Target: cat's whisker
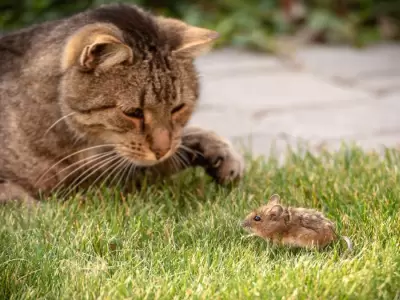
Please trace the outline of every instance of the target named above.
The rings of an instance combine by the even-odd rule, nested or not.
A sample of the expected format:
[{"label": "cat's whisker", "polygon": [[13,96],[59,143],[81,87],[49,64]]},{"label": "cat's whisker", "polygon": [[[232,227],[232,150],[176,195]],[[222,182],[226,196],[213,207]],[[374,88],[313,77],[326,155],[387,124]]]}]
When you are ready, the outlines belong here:
[{"label": "cat's whisker", "polygon": [[75,114],[75,112],[72,112],[68,114],[64,116],[63,116],[60,118],[55,122],[45,131],[44,136],[53,128],[60,122],[68,117],[69,117]]},{"label": "cat's whisker", "polygon": [[177,164],[175,155],[171,156],[171,157],[169,161],[171,162],[172,166],[174,172],[179,171],[179,165]]},{"label": "cat's whisker", "polygon": [[178,151],[176,153],[182,160],[185,163],[184,167],[188,167],[190,166],[190,162],[188,158],[185,155],[185,153],[182,153],[179,148]]},{"label": "cat's whisker", "polygon": [[77,183],[77,186],[81,185],[83,183],[89,178],[93,175],[100,171],[105,167],[109,164],[107,163],[119,162],[121,159],[122,158],[118,155],[117,155],[113,157],[114,158],[110,160],[105,164],[99,165],[94,169],[82,179]]},{"label": "cat's whisker", "polygon": [[[67,189],[66,192],[63,197],[65,198],[69,197],[72,193],[76,192],[80,185],[91,176],[109,164],[113,164],[111,165],[114,166],[120,162],[120,156],[115,156],[117,157],[113,157],[102,164],[98,165],[94,168],[90,169],[93,171],[91,173],[82,178],[82,174],[75,180],[80,179],[77,183]],[[91,187],[94,185],[92,184],[89,186]],[[91,189],[87,189],[88,192]]]},{"label": "cat's whisker", "polygon": [[[103,188],[104,186],[111,177],[114,176],[110,185],[111,186],[113,181],[115,180],[115,176],[113,174],[119,170],[123,169],[120,167],[125,163],[124,158],[125,157],[119,157],[119,160],[112,165],[112,166],[107,169],[107,173],[109,169],[110,170],[111,170],[107,177],[103,180],[99,188]],[[102,176],[104,173],[103,171],[103,173]]]},{"label": "cat's whisker", "polygon": [[[89,187],[89,189],[92,189],[97,183],[106,173],[110,171],[110,172],[107,176],[102,182],[99,187],[99,189],[101,189],[113,173],[114,172],[113,167],[115,167],[115,164],[111,164],[111,165],[104,169],[104,171],[98,176],[96,180],[95,179]],[[118,164],[120,160],[119,160],[115,163]],[[122,159],[122,157],[118,157],[121,159]]]},{"label": "cat's whisker", "polygon": [[[55,187],[53,187],[52,191],[54,191],[58,189],[58,187],[61,187],[63,183],[65,183],[67,180],[69,178],[80,170],[84,168],[94,162],[101,160],[100,162],[95,163],[95,165],[88,168],[83,174],[86,174],[86,172],[90,171],[92,168],[105,161],[101,159],[105,158],[103,157],[98,158],[94,159],[94,161],[89,161],[78,167],[74,169],[60,180]],[[111,151],[106,157],[106,162],[110,156],[112,157],[114,153],[114,151]]]},{"label": "cat's whisker", "polygon": [[179,162],[180,162],[181,168],[181,169],[185,169],[190,165],[186,163],[179,154],[176,156],[176,157]]},{"label": "cat's whisker", "polygon": [[118,178],[119,178],[116,185],[115,185],[117,188],[120,182],[121,177],[124,173],[127,165],[129,162],[126,158],[122,157],[122,161],[121,164],[116,168],[118,169],[112,180],[110,184],[112,186],[114,185],[114,181]]},{"label": "cat's whisker", "polygon": [[126,183],[126,179],[129,174],[129,171],[132,165],[132,163],[128,160],[126,161],[126,165],[125,169],[121,175],[121,177],[117,184],[120,188],[120,189],[124,190],[123,189],[126,187],[122,185],[120,186],[118,185],[122,184],[122,180],[123,182],[125,178],[125,185]]},{"label": "cat's whisker", "polygon": [[[119,158],[117,157],[119,156],[110,156],[112,157],[108,157],[105,161],[101,161],[95,164],[89,168],[81,174],[72,182],[70,186],[67,190],[68,191],[70,191],[66,194],[69,195],[71,191],[75,190],[77,187],[92,175],[100,169],[109,163],[114,161]],[[90,173],[82,179],[81,179],[86,173]],[[79,181],[77,184],[76,182],[79,180]]]},{"label": "cat's whisker", "polygon": [[182,162],[180,158],[176,153],[174,156],[175,162],[176,160],[177,166],[178,166],[176,170],[178,171],[183,168],[184,168],[184,164]]},{"label": "cat's whisker", "polygon": [[200,155],[198,156],[204,157],[204,156],[200,151],[192,149],[182,144],[181,145],[180,143],[179,148],[184,150],[185,151],[195,155]]},{"label": "cat's whisker", "polygon": [[176,155],[175,157],[174,155],[174,159],[176,167],[175,166],[177,172],[178,171],[181,169],[181,163]]},{"label": "cat's whisker", "polygon": [[180,162],[180,167],[186,168],[190,166],[191,165],[190,161],[188,157],[186,157],[185,153],[181,152],[181,150],[182,150],[186,152],[189,152],[182,148],[183,145],[180,144],[177,148],[177,149],[174,155],[179,162]]},{"label": "cat's whisker", "polygon": [[109,175],[106,178],[102,183],[100,187],[101,188],[105,185],[110,178],[112,178],[112,182],[111,180],[110,185],[111,187],[114,181],[116,177],[116,175],[120,173],[123,165],[125,162],[124,157],[120,157],[118,161],[116,162],[111,166]]},{"label": "cat's whisker", "polygon": [[111,155],[112,154],[116,152],[112,151],[107,151],[109,152],[100,153],[84,158],[73,163],[64,168],[57,172],[58,173],[48,178],[44,181],[41,182],[45,182],[44,183],[55,177],[65,171],[74,167],[75,166],[80,164],[85,161],[89,161],[76,169],[71,173],[69,173],[67,177],[68,177],[74,173],[76,171],[77,171],[88,164],[104,158]]},{"label": "cat's whisker", "polygon": [[182,161],[181,161],[179,156],[177,155],[175,155],[174,158],[176,162],[177,167],[177,171],[180,171],[181,170],[183,166]]},{"label": "cat's whisker", "polygon": [[[135,166],[133,163],[130,163],[130,167],[129,168],[128,173],[125,180],[125,186],[123,187],[127,187],[128,185],[129,180],[131,180],[132,173],[134,173],[136,168],[136,164]],[[129,186],[130,187],[132,183],[130,181]]]},{"label": "cat's whisker", "polygon": [[[58,184],[52,188],[51,192],[57,192],[55,193],[63,192],[58,196],[62,196],[64,192],[70,190],[71,188],[71,183],[67,184],[66,186],[68,177],[70,177],[72,181],[75,178],[71,176],[76,173],[82,168],[80,167],[77,169],[73,169],[70,173],[57,183]],[[91,170],[100,164],[101,164],[108,161],[114,157],[113,156],[109,157],[108,157],[104,160],[99,161],[95,162],[95,164],[88,167],[83,173],[79,174],[78,173],[78,177],[75,180],[81,177],[82,175]],[[94,162],[89,162],[92,163]]]},{"label": "cat's whisker", "polygon": [[179,164],[179,168],[181,169],[185,169],[191,165],[181,156],[183,154],[179,152],[181,151],[177,151],[175,157]]},{"label": "cat's whisker", "polygon": [[72,147],[74,147],[78,144],[81,139],[81,138],[76,136],[76,137],[73,138]]},{"label": "cat's whisker", "polygon": [[48,172],[61,163],[71,157],[75,155],[79,154],[83,152],[88,151],[99,148],[106,147],[116,146],[116,144],[102,144],[104,145],[99,145],[86,148],[80,150],[68,155],[60,160],[58,161],[45,171],[37,180],[35,184],[36,185]]}]

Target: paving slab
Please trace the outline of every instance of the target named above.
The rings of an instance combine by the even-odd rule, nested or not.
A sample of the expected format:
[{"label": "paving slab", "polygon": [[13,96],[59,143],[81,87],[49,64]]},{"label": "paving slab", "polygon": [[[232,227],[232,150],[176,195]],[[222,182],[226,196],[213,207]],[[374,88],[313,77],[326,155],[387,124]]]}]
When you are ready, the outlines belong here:
[{"label": "paving slab", "polygon": [[380,149],[384,146],[394,147],[400,143],[400,44],[385,44],[361,50],[348,47],[308,47],[300,50],[298,55],[306,67],[298,72],[288,68],[273,56],[228,49],[219,50],[201,58],[197,62],[201,76],[201,97],[199,107],[190,123],[212,129],[235,142],[252,148],[255,155],[271,155],[271,144],[276,146],[275,152],[284,153],[288,145],[299,148],[299,142],[316,150],[324,143],[330,149],[337,150],[343,142],[355,143],[367,149]]},{"label": "paving slab", "polygon": [[230,77],[235,75],[235,72],[240,71],[240,74],[270,71],[271,70],[285,69],[277,58],[260,53],[246,51],[235,49],[227,48],[212,52],[207,55],[198,58],[195,63],[200,72],[201,75],[206,75],[210,79],[224,75]]},{"label": "paving slab", "polygon": [[190,122],[191,125],[201,126],[202,128],[213,130],[219,134],[227,138],[231,138],[237,136],[246,136],[256,131],[257,126],[256,122],[251,118],[251,114],[241,113],[238,111],[229,111],[215,110],[211,109],[197,112],[194,116]]},{"label": "paving slab", "polygon": [[228,74],[217,79],[203,78],[201,89],[201,104],[205,104],[225,107],[231,109],[251,111],[257,111],[261,109],[293,109],[305,106],[322,106],[327,103],[331,103],[344,102],[354,100],[363,101],[371,96],[365,91],[354,87],[334,85],[330,82],[324,79],[308,73],[284,71],[282,72],[271,72],[265,71],[264,73],[246,74]]},{"label": "paving slab", "polygon": [[267,116],[262,120],[254,131],[268,133],[275,135],[284,134],[307,140],[317,140],[346,139],[350,140],[359,137],[371,135],[379,135],[380,132],[392,131],[397,130],[400,134],[400,98],[390,96],[379,100],[359,103],[351,106],[323,107],[316,109],[292,110]]},{"label": "paving slab", "polygon": [[400,44],[381,44],[360,49],[348,46],[339,46],[335,47],[329,46],[311,46],[300,49],[297,53],[298,58],[308,69],[325,76],[334,77],[351,80],[356,80],[360,78],[367,77],[376,74],[382,74],[393,71],[396,72],[400,69]]},{"label": "paving slab", "polygon": [[387,94],[392,92],[396,92],[399,90],[400,78],[400,67],[399,70],[395,70],[392,72],[386,72],[378,74],[374,76],[365,77],[360,79],[356,83],[358,87],[370,92],[374,93],[378,96],[383,94]]}]

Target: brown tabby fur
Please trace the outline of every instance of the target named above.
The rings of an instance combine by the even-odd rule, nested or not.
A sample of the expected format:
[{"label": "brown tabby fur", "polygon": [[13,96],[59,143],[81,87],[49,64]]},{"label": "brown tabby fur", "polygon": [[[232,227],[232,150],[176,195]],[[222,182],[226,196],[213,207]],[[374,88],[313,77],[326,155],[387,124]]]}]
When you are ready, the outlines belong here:
[{"label": "brown tabby fur", "polygon": [[191,26],[178,20],[156,17],[134,6],[126,5],[107,5],[80,13],[68,18],[38,25],[0,37],[0,203],[11,199],[22,200],[38,199],[39,192],[47,195],[56,190],[70,190],[105,182],[111,184],[130,182],[145,173],[157,177],[171,174],[190,166],[201,166],[221,184],[241,178],[244,168],[242,157],[225,141],[213,133],[202,129],[186,126],[195,107],[198,97],[199,85],[193,61],[197,56],[207,51],[217,36],[216,32]]}]

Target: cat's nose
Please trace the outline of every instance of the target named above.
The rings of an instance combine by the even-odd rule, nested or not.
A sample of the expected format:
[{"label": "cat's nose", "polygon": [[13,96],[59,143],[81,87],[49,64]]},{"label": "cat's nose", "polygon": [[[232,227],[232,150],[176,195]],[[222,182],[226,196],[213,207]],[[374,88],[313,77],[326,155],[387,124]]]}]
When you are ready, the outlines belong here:
[{"label": "cat's nose", "polygon": [[156,128],[153,132],[153,134],[150,148],[156,157],[157,161],[158,160],[165,156],[169,151],[171,147],[171,141],[170,134],[168,130],[164,128]]},{"label": "cat's nose", "polygon": [[171,148],[167,148],[163,149],[152,149],[152,150],[155,155],[157,160],[161,159],[163,157],[167,154],[170,149]]}]

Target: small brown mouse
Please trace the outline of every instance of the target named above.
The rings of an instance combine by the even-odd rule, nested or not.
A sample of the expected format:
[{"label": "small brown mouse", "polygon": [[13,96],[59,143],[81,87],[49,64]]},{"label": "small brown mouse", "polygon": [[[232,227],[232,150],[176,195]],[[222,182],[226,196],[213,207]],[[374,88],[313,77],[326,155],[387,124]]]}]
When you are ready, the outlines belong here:
[{"label": "small brown mouse", "polygon": [[[243,228],[257,236],[277,244],[292,246],[310,248],[323,248],[339,238],[335,231],[335,225],[321,213],[313,209],[288,207],[283,206],[280,202],[280,196],[274,193],[270,198],[267,204],[260,207],[246,216],[245,220],[241,224]],[[348,237],[343,236],[349,250],[352,250],[352,243]]]}]

